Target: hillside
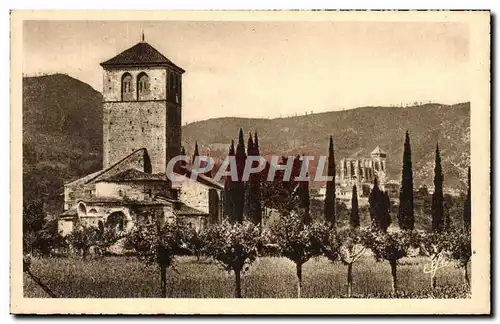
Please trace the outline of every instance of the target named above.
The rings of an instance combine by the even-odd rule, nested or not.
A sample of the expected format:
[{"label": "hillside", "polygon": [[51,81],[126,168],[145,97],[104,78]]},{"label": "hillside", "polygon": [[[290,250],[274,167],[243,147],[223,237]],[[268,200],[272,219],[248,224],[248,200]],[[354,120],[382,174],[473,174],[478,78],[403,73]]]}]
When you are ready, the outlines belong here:
[{"label": "hillside", "polygon": [[[193,150],[194,142],[198,141],[202,153],[209,151],[212,156],[224,157],[231,139],[236,139],[240,126],[245,132],[258,130],[262,154],[310,154],[318,156],[326,153],[329,134],[334,136],[336,158],[355,156],[366,156],[378,145],[387,152],[389,177],[398,180],[400,175],[404,133],[406,129],[410,130],[415,177],[417,185],[423,182],[431,184],[436,140],[439,139],[445,177],[445,186],[459,188],[469,162],[470,141],[470,103],[463,103],[451,106],[432,104],[406,108],[369,107],[286,118],[270,119],[235,118],[220,118],[192,123],[183,127],[183,143],[191,154]],[[37,77],[27,77],[23,79],[23,180],[25,200],[44,198],[49,211],[56,212],[62,207],[62,183],[101,169],[102,163],[102,95],[87,84],[66,75],[56,74]]]},{"label": "hillside", "polygon": [[212,156],[225,156],[231,139],[236,139],[240,126],[246,132],[258,130],[262,154],[275,154],[290,155],[295,154],[326,155],[329,135],[334,137],[336,161],[343,157],[360,157],[369,156],[370,152],[378,145],[388,153],[387,167],[390,179],[399,179],[401,171],[404,136],[406,129],[410,131],[415,178],[416,186],[425,183],[431,186],[433,174],[435,144],[439,141],[445,176],[445,187],[462,188],[461,181],[466,179],[466,169],[469,163],[470,147],[470,103],[462,103],[451,106],[429,104],[407,108],[389,107],[366,107],[350,110],[329,112],[288,118],[267,119],[220,118],[192,123],[183,128],[183,141],[189,152],[193,151],[194,142],[198,141],[201,152],[209,151]]},{"label": "hillside", "polygon": [[57,197],[62,191],[62,186],[64,182],[100,169],[102,161],[102,95],[87,84],[63,74],[23,78],[23,182],[24,200],[30,200],[43,197],[48,204],[47,209],[52,212],[62,208],[62,197]]}]

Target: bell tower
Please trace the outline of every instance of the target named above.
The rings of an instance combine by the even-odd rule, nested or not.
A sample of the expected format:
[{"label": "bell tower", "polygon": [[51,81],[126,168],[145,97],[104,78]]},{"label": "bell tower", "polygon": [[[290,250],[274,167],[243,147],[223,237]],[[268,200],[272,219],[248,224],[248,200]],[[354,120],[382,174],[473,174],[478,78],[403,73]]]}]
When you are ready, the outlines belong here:
[{"label": "bell tower", "polygon": [[136,150],[146,148],[151,161],[152,173],[165,173],[167,164],[170,159],[180,153],[181,141],[182,91],[182,75],[185,71],[172,62],[146,42],[143,35],[143,41],[112,58],[100,64],[103,68],[103,167],[107,168]]},{"label": "bell tower", "polygon": [[385,183],[387,179],[386,159],[387,155],[380,147],[381,146],[377,146],[371,153],[371,157],[373,162],[373,167],[377,177],[379,181],[379,185],[382,190],[385,190]]}]

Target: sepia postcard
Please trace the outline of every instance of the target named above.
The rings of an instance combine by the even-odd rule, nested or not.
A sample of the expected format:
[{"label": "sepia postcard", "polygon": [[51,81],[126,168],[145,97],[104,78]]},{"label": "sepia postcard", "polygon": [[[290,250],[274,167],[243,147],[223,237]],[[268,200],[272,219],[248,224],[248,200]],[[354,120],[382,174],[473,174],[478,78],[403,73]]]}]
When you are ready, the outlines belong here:
[{"label": "sepia postcard", "polygon": [[490,11],[11,11],[11,314],[490,314]]}]

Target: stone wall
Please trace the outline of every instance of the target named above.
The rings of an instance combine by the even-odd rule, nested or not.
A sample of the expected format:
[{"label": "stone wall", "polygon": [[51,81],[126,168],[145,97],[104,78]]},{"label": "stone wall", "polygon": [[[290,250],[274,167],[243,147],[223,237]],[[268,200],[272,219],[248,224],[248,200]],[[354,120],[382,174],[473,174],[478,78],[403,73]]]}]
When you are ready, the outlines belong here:
[{"label": "stone wall", "polygon": [[152,201],[155,195],[159,195],[166,196],[168,193],[168,185],[166,182],[156,181],[125,182],[113,182],[101,181],[96,184],[96,197],[115,198],[121,199],[125,197],[139,201]]},{"label": "stone wall", "polygon": [[106,168],[123,158],[128,154],[140,148],[146,148],[150,157],[153,173],[166,172],[167,134],[167,103],[164,101],[149,101],[147,102],[110,102],[104,103],[103,120],[103,166]]}]

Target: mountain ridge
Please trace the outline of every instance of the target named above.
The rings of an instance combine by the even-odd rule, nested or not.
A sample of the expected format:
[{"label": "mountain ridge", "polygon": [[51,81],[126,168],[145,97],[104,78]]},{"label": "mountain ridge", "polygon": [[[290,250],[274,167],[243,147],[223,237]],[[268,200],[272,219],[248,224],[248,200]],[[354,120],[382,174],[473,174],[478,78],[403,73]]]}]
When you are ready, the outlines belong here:
[{"label": "mountain ridge", "polygon": [[[445,186],[463,190],[470,153],[470,103],[461,103],[453,105],[430,104],[408,107],[364,107],[273,119],[234,117],[222,117],[193,122],[182,127],[182,139],[188,154],[192,154],[195,141],[199,144],[201,154],[208,153],[216,158],[224,158],[232,139],[236,140],[240,126],[246,132],[258,130],[261,154],[293,155],[302,153],[316,156],[326,155],[329,135],[334,135],[336,161],[343,157],[366,156],[378,145],[388,154],[387,164],[390,179],[400,180],[404,131],[410,130],[416,187],[422,183],[432,184],[435,143],[439,140],[445,176]],[[44,197],[55,210],[58,204],[62,206],[61,195],[63,183],[102,169],[102,94],[86,83],[64,74],[23,77],[23,197],[28,200]]]}]

